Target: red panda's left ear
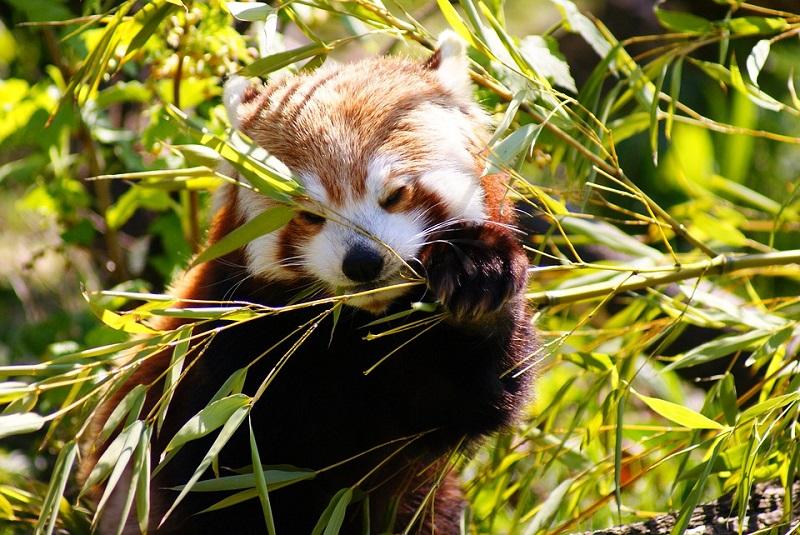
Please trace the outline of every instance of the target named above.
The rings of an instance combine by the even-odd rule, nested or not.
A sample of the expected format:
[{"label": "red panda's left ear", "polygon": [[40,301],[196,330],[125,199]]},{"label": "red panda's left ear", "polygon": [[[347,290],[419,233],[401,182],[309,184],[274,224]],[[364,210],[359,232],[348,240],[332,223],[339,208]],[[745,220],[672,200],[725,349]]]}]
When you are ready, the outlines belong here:
[{"label": "red panda's left ear", "polygon": [[468,58],[466,52],[466,44],[454,31],[446,30],[440,34],[435,53],[425,62],[425,67],[435,71],[441,84],[455,95],[463,97],[470,98],[472,94],[470,82]]},{"label": "red panda's left ear", "polygon": [[235,75],[228,79],[224,85],[223,100],[229,120],[232,126],[237,129],[241,129],[242,124],[246,122],[250,117],[254,110],[249,110],[247,105],[252,103],[256,100],[264,86],[260,83],[254,83],[246,78]]}]

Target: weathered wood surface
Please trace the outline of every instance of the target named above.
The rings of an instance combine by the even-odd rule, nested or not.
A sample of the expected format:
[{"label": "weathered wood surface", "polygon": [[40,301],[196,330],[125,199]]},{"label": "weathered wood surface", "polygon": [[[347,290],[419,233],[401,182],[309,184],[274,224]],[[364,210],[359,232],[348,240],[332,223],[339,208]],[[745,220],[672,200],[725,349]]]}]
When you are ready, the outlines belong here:
[{"label": "weathered wood surface", "polygon": [[[786,503],[785,490],[779,482],[765,483],[754,485],[741,533],[752,534],[764,529],[769,533],[797,533],[800,526],[800,480],[793,484],[792,495],[792,518],[784,517],[784,507]],[[709,503],[697,507],[694,511],[686,531],[688,535],[738,535],[739,529],[738,514],[736,508],[732,508],[732,494]],[[582,535],[624,535],[647,534],[669,534],[676,523],[677,513],[670,513],[653,518],[647,521],[587,533]]]}]

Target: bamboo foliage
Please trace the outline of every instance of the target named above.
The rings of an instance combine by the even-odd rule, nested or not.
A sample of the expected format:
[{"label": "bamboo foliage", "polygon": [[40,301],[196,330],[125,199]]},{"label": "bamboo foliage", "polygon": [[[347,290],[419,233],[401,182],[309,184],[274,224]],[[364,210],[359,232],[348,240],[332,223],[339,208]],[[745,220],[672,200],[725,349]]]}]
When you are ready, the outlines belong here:
[{"label": "bamboo foliage", "polygon": [[[1,82],[0,95],[25,86],[16,114],[47,112],[40,125],[58,133],[40,147],[0,129],[0,137],[15,159],[0,159],[0,183],[32,170],[22,206],[45,205],[61,229],[65,248],[90,248],[95,236],[116,239],[145,210],[160,215],[150,229],[184,253],[150,260],[164,280],[181,268],[216,258],[286,224],[304,191],[285,168],[228,126],[219,97],[222,76],[235,72],[263,77],[316,68],[326,62],[390,50],[423,57],[435,46],[433,27],[449,26],[468,43],[476,96],[495,119],[486,172],[507,172],[512,178],[508,194],[547,228],[522,236],[532,262],[528,292],[543,345],[510,375],[539,366],[538,394],[517,426],[493,438],[469,460],[454,452],[450,461],[461,472],[470,502],[463,527],[467,533],[555,534],[636,520],[670,508],[680,512],[674,533],[683,533],[695,505],[733,489],[741,520],[747,513],[747,497],[755,482],[777,478],[791,487],[800,461],[800,370],[797,363],[800,332],[800,185],[796,163],[800,154],[799,103],[792,60],[799,55],[800,14],[770,8],[766,2],[717,1],[724,13],[717,19],[655,7],[663,33],[617,39],[611,30],[568,0],[542,2],[557,24],[528,35],[516,35],[510,16],[529,15],[523,3],[483,0],[437,1],[427,8],[377,0],[314,0],[279,3],[158,0],[143,4],[130,0],[73,18],[56,11],[28,28],[69,45],[35,86],[19,79]],[[184,378],[189,351],[202,351],[209,335],[187,327],[162,332],[151,325],[153,317],[180,317],[199,325],[222,322],[218,330],[299,308],[314,307],[320,314],[285,337],[294,348],[283,354],[262,353],[281,365],[325,321],[334,324],[351,295],[299,296],[295,303],[277,308],[237,301],[181,301],[146,286],[118,245],[102,252],[115,268],[103,281],[112,290],[83,289],[84,302],[101,334],[29,364],[0,365],[0,438],[31,439],[45,452],[54,452],[48,481],[26,482],[0,472],[0,519],[17,531],[90,533],[114,488],[126,497],[122,519],[131,514],[144,534],[148,528],[149,481],[186,443],[211,435],[213,443],[165,517],[190,492],[227,491],[229,495],[210,510],[259,499],[267,533],[276,533],[268,496],[322,472],[271,466],[259,452],[248,416],[273,379],[267,376],[253,396],[241,392],[251,364],[230,375],[215,396],[170,439],[162,458],[150,464],[150,440],[160,432],[175,386]],[[148,384],[133,389],[113,411],[100,438],[122,425],[81,490],[68,487],[89,414],[141,364],[167,348],[172,357],[153,410],[143,411]],[[208,209],[208,193],[224,182],[252,188],[279,204],[209,248],[199,247],[198,230]],[[402,328],[382,331],[383,318],[367,326],[367,339],[428,329],[446,314],[436,303],[415,303]],[[238,474],[218,465],[217,455],[247,420],[254,470]],[[337,533],[348,510],[359,507],[356,487],[338,490],[319,519],[314,533]],[[594,68],[578,78],[557,45],[567,33],[581,39],[597,58]],[[109,123],[124,106],[146,119],[134,125]],[[107,486],[93,509],[83,494],[101,482]],[[710,378],[697,367],[716,365]],[[407,437],[394,446],[399,449],[419,437]],[[163,229],[178,221],[179,235]],[[87,230],[85,213],[97,215]]]}]

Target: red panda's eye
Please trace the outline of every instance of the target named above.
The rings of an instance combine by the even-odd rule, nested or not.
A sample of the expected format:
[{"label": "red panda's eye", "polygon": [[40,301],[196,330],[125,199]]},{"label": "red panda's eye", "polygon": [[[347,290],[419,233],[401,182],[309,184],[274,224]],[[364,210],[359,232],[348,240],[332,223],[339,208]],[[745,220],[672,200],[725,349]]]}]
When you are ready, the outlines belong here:
[{"label": "red panda's eye", "polygon": [[322,216],[309,211],[300,210],[297,215],[300,220],[304,223],[314,225],[322,225],[325,221],[325,217]]},{"label": "red panda's eye", "polygon": [[388,210],[396,206],[403,200],[404,200],[409,190],[407,186],[404,185],[399,187],[394,190],[386,197],[380,203],[383,208]]}]

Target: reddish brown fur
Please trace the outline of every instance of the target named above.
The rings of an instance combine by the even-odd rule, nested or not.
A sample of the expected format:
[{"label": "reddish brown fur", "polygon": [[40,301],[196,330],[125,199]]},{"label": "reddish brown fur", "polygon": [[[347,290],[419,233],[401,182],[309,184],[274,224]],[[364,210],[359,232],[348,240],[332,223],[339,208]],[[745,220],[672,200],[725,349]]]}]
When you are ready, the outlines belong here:
[{"label": "reddish brown fur", "polygon": [[[265,87],[258,98],[245,105],[240,119],[242,130],[292,169],[312,173],[320,179],[334,206],[342,202],[344,190],[340,185],[345,176],[349,189],[357,194],[363,193],[369,160],[380,150],[396,157],[406,167],[399,170],[414,174],[433,156],[435,148],[428,139],[421,138],[408,114],[424,105],[436,105],[451,109],[456,99],[449,89],[442,86],[434,72],[424,66],[397,59],[380,58],[351,65],[344,77],[341,70],[323,71],[274,82]],[[324,98],[310,99],[324,89],[336,95]]]}]

